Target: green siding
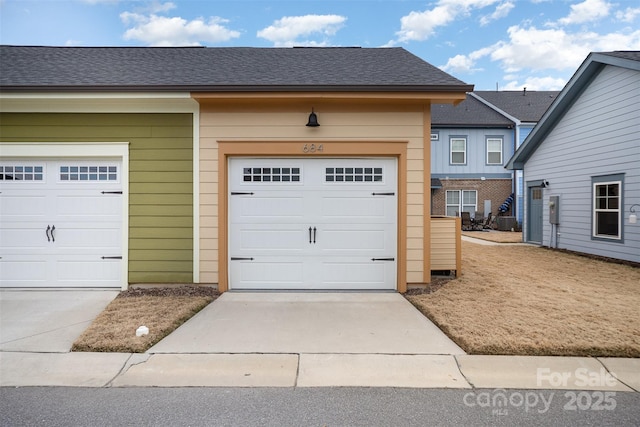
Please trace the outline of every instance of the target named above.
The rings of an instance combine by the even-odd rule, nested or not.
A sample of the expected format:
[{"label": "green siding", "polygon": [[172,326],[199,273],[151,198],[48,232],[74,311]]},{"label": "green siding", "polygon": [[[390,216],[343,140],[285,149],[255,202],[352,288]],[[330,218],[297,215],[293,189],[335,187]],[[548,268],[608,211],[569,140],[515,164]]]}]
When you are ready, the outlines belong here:
[{"label": "green siding", "polygon": [[193,281],[193,142],[192,114],[71,114],[1,113],[0,118],[0,141],[21,142],[130,142],[129,163],[129,283],[189,283]]}]

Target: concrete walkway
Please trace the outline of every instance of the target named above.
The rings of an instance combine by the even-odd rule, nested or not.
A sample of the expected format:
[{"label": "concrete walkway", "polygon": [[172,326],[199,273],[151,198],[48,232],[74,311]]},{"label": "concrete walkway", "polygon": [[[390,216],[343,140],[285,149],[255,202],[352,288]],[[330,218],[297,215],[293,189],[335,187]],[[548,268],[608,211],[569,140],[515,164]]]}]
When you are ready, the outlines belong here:
[{"label": "concrete walkway", "polygon": [[[0,386],[165,387],[199,386],[262,387],[310,387],[343,386],[444,388],[490,388],[600,390],[618,392],[640,391],[640,359],[567,357],[481,356],[467,355],[400,295],[393,293],[226,293],[144,354],[114,353],[69,353],[70,345],[86,326],[114,296],[90,291],[83,296],[55,290],[53,298],[59,297],[56,308],[39,305],[40,299],[51,295],[32,293],[24,296],[2,291],[0,295],[2,314],[0,318]],[[87,312],[71,310],[69,318],[63,315],[65,302],[72,307],[87,306]],[[8,307],[25,304],[28,299],[34,299],[33,310]],[[44,311],[38,322],[28,315],[38,316],[37,311]],[[27,323],[20,325],[19,317]]]}]

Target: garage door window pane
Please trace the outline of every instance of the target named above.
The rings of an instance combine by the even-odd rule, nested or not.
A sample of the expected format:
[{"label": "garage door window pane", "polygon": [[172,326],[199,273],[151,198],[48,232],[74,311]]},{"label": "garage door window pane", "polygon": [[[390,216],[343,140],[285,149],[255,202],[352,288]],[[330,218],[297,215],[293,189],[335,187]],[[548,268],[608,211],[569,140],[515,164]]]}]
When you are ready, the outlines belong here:
[{"label": "garage door window pane", "polygon": [[327,167],[325,170],[325,182],[383,182],[383,168],[367,168],[355,167],[339,168]]},{"label": "garage door window pane", "polygon": [[37,166],[26,166],[8,165],[0,166],[0,180],[5,181],[43,181],[44,177],[44,167],[39,165]]},{"label": "garage door window pane", "polygon": [[59,177],[60,181],[68,182],[69,181],[81,181],[85,182],[98,181],[103,181],[118,182],[118,170],[117,166],[73,166],[69,165],[67,166],[60,166],[59,172]]},{"label": "garage door window pane", "polygon": [[289,168],[276,168],[266,167],[264,168],[256,167],[254,168],[243,168],[243,182],[300,182],[301,178],[301,168],[297,167]]}]

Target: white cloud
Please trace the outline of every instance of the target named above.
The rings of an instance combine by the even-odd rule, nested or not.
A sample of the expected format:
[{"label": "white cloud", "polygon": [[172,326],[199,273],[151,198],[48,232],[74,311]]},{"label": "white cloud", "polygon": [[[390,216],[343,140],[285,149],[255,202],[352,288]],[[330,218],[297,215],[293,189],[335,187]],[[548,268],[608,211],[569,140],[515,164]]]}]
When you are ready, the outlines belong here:
[{"label": "white cloud", "polygon": [[157,1],[153,1],[150,5],[148,9],[151,13],[159,13],[168,12],[168,11],[176,8],[177,7],[174,3],[170,2],[162,3]]},{"label": "white cloud", "polygon": [[468,73],[476,70],[473,69],[475,62],[470,57],[463,55],[456,55],[448,60],[447,64],[441,68],[446,72],[459,73]]},{"label": "white cloud", "polygon": [[513,2],[508,1],[497,6],[495,10],[492,14],[483,16],[480,19],[480,25],[484,26],[496,20],[506,17],[509,13],[515,6]]},{"label": "white cloud", "polygon": [[534,27],[524,28],[513,26],[508,29],[509,41],[496,44],[496,49],[489,55],[493,61],[499,61],[503,69],[509,72],[517,71],[522,69],[537,70],[549,69],[558,70],[575,70],[591,51],[629,50],[635,50],[640,49],[640,30],[605,34],[600,34],[589,31],[570,33],[560,29],[554,29],[540,30]]},{"label": "white cloud", "polygon": [[454,73],[463,73],[470,74],[475,72],[482,71],[482,68],[476,68],[476,64],[478,60],[490,54],[494,49],[493,45],[475,51],[468,55],[457,55],[449,59],[446,65],[439,67],[447,72]]},{"label": "white cloud", "polygon": [[226,28],[224,24],[228,23],[228,20],[218,17],[212,17],[206,22],[202,17],[189,21],[179,17],[165,17],[154,14],[144,15],[138,13],[124,12],[119,16],[126,25],[134,25],[124,33],[125,40],[137,40],[152,46],[192,46],[199,45],[203,42],[210,43],[217,43],[227,41],[240,36],[239,32]]},{"label": "white cloud", "polygon": [[502,90],[521,90],[526,87],[529,90],[540,91],[545,90],[554,90],[559,91],[563,89],[567,81],[563,78],[548,76],[544,77],[527,77],[524,81],[520,82],[517,80],[510,81],[499,89]]},{"label": "white cloud", "polygon": [[307,37],[317,34],[324,38],[335,35],[338,30],[342,28],[348,18],[337,15],[306,15],[304,16],[296,16],[284,17],[276,21],[271,25],[257,32],[257,36],[273,42],[275,46],[311,45],[316,46],[322,46],[327,44],[326,40],[318,42],[310,40],[300,42],[299,38],[303,37]]},{"label": "white cloud", "polygon": [[640,16],[640,8],[633,8],[629,7],[625,9],[626,10],[616,12],[616,18],[621,21],[629,23],[633,22],[636,18],[636,17]]},{"label": "white cloud", "polygon": [[550,29],[540,30],[534,27],[524,28],[513,26],[508,29],[509,41],[497,43],[490,56],[493,61],[498,61],[507,72],[512,72],[524,69],[540,70],[545,69],[563,70],[576,68],[586,56],[591,49],[586,40],[595,38],[598,34],[590,33],[571,34],[559,29]]},{"label": "white cloud", "polygon": [[558,22],[563,25],[580,24],[597,20],[608,16],[611,6],[612,5],[603,0],[586,0],[581,3],[570,5],[571,11],[567,17],[559,19]]},{"label": "white cloud", "polygon": [[461,16],[466,16],[474,9],[481,9],[499,2],[499,0],[439,0],[436,6],[432,9],[421,12],[412,11],[407,15],[401,18],[401,29],[396,33],[397,41],[393,41],[388,44],[394,44],[398,42],[420,41],[425,40],[435,34],[437,28],[445,26],[451,23]]},{"label": "white cloud", "polygon": [[[538,90],[558,90],[563,87],[571,73],[575,71],[590,52],[597,51],[630,50],[640,50],[640,30],[623,30],[615,33],[603,34],[587,31],[570,33],[562,29],[540,29],[533,27],[512,26],[508,30],[508,39],[472,52],[467,55],[457,55],[449,59],[446,65],[441,67],[444,71],[470,74],[482,70],[480,61],[487,60],[498,63],[505,74],[504,79],[509,81],[506,88],[519,90],[524,86]],[[557,76],[547,77],[529,77],[520,82],[518,75],[540,76],[541,72],[555,72]],[[558,77],[559,74],[566,78]]]}]

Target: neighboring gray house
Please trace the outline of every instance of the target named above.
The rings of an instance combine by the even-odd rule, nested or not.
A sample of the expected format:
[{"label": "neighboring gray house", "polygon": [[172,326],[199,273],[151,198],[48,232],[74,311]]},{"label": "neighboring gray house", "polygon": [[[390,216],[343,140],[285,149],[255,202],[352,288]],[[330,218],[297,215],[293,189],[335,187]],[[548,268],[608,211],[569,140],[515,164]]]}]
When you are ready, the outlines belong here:
[{"label": "neighboring gray house", "polygon": [[468,94],[466,100],[456,105],[432,105],[431,158],[432,198],[432,214],[452,216],[464,211],[469,212],[472,217],[479,215],[485,217],[491,212],[495,217],[500,206],[513,191],[513,172],[504,169],[507,160],[514,154],[514,122]]},{"label": "neighboring gray house", "polygon": [[524,241],[565,249],[640,263],[640,222],[635,220],[640,210],[640,91],[640,51],[618,52],[591,53],[585,60],[543,117],[508,163],[507,168],[523,171],[526,194],[525,202]]},{"label": "neighboring gray house", "polygon": [[[469,94],[474,97],[513,122],[513,138],[515,142],[515,150],[519,147],[558,95],[560,91],[527,91],[525,87],[522,91],[475,91]],[[515,208],[512,208],[512,213],[520,224],[523,220],[523,201],[524,189],[521,171],[515,171],[513,175],[514,184]]]}]

